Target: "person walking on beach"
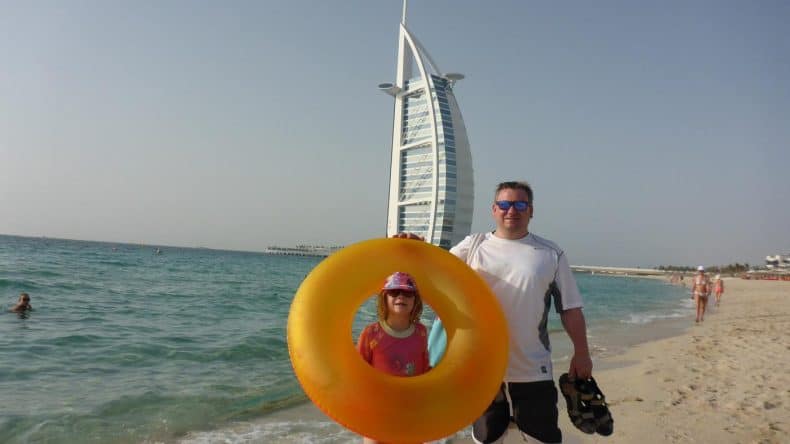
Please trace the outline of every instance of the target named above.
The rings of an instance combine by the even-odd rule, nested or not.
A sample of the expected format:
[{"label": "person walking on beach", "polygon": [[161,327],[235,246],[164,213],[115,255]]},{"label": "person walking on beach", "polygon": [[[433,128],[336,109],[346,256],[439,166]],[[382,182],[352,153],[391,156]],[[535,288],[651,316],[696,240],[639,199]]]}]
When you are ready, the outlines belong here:
[{"label": "person walking on beach", "polygon": [[703,322],[709,295],[711,292],[711,283],[709,278],[705,273],[704,267],[701,265],[697,267],[698,274],[694,278],[692,286],[692,298],[694,299],[696,307],[696,318],[695,322],[698,323]]},{"label": "person walking on beach", "polygon": [[720,274],[717,274],[714,279],[714,291],[716,307],[720,304],[721,296],[724,291],[724,283],[721,278]]},{"label": "person walking on beach", "polygon": [[[378,296],[377,303],[378,321],[365,327],[359,337],[357,347],[362,358],[376,369],[395,376],[415,376],[425,373],[430,369],[427,344],[427,328],[419,321],[424,307],[414,280],[408,273],[396,272],[387,278]],[[377,442],[365,436],[363,443],[372,444]],[[374,402],[387,402],[387,400],[374,400]]]},{"label": "person walking on beach", "polygon": [[[482,443],[502,442],[512,419],[523,434],[546,443],[562,442],[562,433],[558,426],[558,394],[554,381],[547,324],[548,314],[552,300],[574,348],[568,372],[571,378],[588,378],[592,376],[592,362],[588,347],[582,299],[564,253],[557,245],[530,232],[528,228],[534,213],[533,191],[528,183],[512,181],[497,184],[491,213],[497,228],[492,232],[469,235],[449,251],[468,263],[487,283],[499,301],[508,322],[510,341],[509,360],[503,384],[490,405],[473,424],[473,437],[475,442]],[[411,233],[400,233],[394,237],[419,238]]]},{"label": "person walking on beach", "polygon": [[19,298],[17,302],[9,311],[17,313],[21,313],[32,310],[32,306],[30,304],[30,296],[25,292],[21,292]]}]

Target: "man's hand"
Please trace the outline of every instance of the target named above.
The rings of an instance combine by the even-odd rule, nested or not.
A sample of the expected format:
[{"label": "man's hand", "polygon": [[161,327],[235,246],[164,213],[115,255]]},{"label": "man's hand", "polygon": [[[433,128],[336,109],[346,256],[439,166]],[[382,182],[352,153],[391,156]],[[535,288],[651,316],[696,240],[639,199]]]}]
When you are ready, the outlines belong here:
[{"label": "man's hand", "polygon": [[589,354],[574,354],[571,360],[568,373],[570,378],[573,379],[579,378],[584,379],[591,377],[592,369],[593,364]]},{"label": "man's hand", "polygon": [[391,237],[393,238],[410,239],[424,241],[424,238],[420,236],[413,233],[407,232],[402,232],[395,234]]}]

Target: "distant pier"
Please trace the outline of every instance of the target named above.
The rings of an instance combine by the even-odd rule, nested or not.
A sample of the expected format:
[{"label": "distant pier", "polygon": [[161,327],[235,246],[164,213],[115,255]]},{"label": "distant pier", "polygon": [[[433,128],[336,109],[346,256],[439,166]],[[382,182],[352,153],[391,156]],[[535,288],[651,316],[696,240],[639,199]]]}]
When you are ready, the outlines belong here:
[{"label": "distant pier", "polygon": [[269,246],[264,251],[265,254],[277,255],[300,256],[325,257],[343,248],[342,246],[305,245],[298,245],[295,247],[289,247]]},{"label": "distant pier", "polygon": [[570,265],[573,271],[594,274],[606,274],[630,276],[663,276],[667,274],[667,272],[662,270],[646,268],[607,267],[601,266]]}]

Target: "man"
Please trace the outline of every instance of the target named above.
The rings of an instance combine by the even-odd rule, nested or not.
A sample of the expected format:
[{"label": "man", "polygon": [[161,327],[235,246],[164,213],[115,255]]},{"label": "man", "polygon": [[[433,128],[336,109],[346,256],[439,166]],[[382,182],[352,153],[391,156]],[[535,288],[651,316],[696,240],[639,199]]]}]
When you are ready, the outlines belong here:
[{"label": "man", "polygon": [[591,376],[592,364],[587,344],[585,320],[582,311],[582,300],[565,255],[554,243],[530,233],[528,227],[534,213],[533,191],[527,182],[503,182],[497,186],[491,212],[497,228],[493,233],[485,233],[481,242],[478,234],[469,236],[449,251],[465,261],[485,280],[500,302],[509,326],[510,346],[509,360],[504,382],[493,402],[473,426],[473,441],[480,443],[498,443],[503,441],[512,417],[521,432],[546,443],[562,442],[562,434],[558,427],[557,390],[554,383],[547,325],[548,312],[552,301],[574,346],[574,354],[570,363],[569,374],[571,378],[587,378]]}]

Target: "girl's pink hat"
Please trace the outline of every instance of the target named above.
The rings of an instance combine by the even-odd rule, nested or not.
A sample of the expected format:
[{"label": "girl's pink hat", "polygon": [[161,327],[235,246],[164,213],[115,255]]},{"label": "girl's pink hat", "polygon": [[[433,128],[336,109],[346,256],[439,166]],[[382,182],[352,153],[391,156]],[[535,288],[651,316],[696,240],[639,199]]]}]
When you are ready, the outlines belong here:
[{"label": "girl's pink hat", "polygon": [[391,290],[400,290],[412,292],[417,292],[417,288],[412,277],[408,274],[404,272],[395,272],[387,278],[383,286],[382,291]]}]

